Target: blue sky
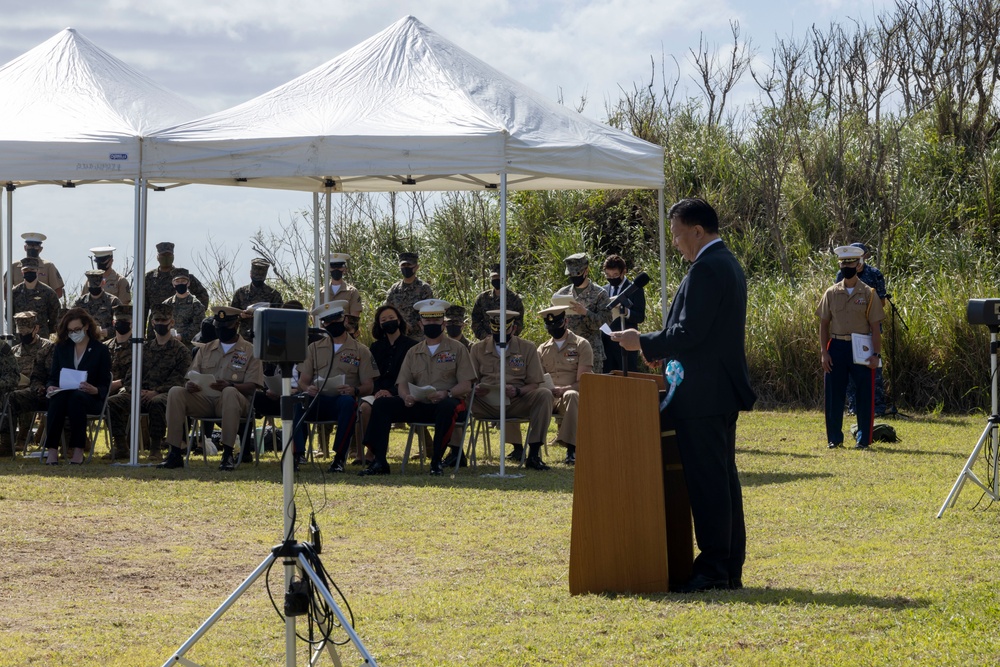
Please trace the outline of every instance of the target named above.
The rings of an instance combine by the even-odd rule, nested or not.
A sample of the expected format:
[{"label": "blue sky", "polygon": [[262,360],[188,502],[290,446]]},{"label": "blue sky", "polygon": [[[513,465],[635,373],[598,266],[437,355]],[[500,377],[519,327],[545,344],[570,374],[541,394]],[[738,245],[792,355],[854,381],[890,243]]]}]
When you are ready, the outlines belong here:
[{"label": "blue sky", "polygon": [[[5,9],[0,28],[0,63],[9,61],[70,26],[93,42],[175,92],[195,102],[209,113],[243,102],[314,68],[408,14],[498,69],[555,100],[561,95],[569,106],[586,94],[585,115],[601,120],[606,102],[618,100],[620,90],[649,78],[650,57],[673,56],[681,64],[681,88],[695,89],[690,77],[689,50],[697,47],[702,32],[711,46],[726,46],[731,20],[737,20],[763,60],[768,60],[776,37],[802,37],[812,24],[823,26],[857,17],[869,23],[885,4],[851,0],[751,2],[738,3],[715,0],[499,0],[482,3],[435,0],[409,1],[274,0],[173,0],[168,4],[134,0],[49,0],[43,3],[17,3]],[[14,198],[14,238],[24,231],[41,231],[50,237],[42,254],[58,265],[68,284],[81,284],[89,247],[110,243],[131,256],[134,193],[125,186],[88,186],[66,191],[49,185],[18,189]],[[243,245],[242,259],[249,265],[248,238],[257,227],[269,227],[312,204],[310,194],[190,186],[150,195],[148,246],[165,239],[177,243],[177,265],[193,267],[192,253],[205,246],[207,235],[232,247]]]}]

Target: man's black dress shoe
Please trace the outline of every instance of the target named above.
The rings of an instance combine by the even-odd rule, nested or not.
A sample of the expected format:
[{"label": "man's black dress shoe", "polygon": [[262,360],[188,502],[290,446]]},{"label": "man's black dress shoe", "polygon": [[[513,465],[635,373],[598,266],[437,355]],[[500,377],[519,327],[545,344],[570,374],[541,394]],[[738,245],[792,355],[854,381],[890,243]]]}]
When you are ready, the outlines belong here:
[{"label": "man's black dress shoe", "polygon": [[433,461],[430,465],[430,476],[439,476],[443,475],[443,472],[441,463],[433,463]]},{"label": "man's black dress shoe", "polygon": [[740,590],[743,588],[743,584],[741,578],[730,578],[729,581],[729,590]]},{"label": "man's black dress shoe", "polygon": [[506,459],[511,462],[520,463],[523,455],[523,449],[519,448],[515,448],[511,453],[506,456]]},{"label": "man's black dress shoe", "polygon": [[839,448],[843,446],[843,443],[828,442],[828,448],[831,449]]},{"label": "man's black dress shoe", "polygon": [[855,445],[854,449],[859,450],[865,450],[869,449],[869,445],[860,443],[859,443]]},{"label": "man's black dress shoe", "polygon": [[219,467],[219,471],[231,471],[235,470],[235,464],[234,460],[233,455],[228,453],[224,453]]},{"label": "man's black dress shoe", "polygon": [[542,460],[540,456],[534,455],[536,456],[530,456],[526,459],[525,466],[528,468],[541,471],[545,471],[550,469]]},{"label": "man's black dress shoe", "polygon": [[575,465],[575,451],[567,454],[563,462],[564,464],[569,465]]},{"label": "man's black dress shoe", "polygon": [[730,589],[730,579],[714,579],[698,574],[693,577],[688,583],[678,588],[676,592],[683,594],[687,594],[712,590]]},{"label": "man's black dress shoe", "polygon": [[180,449],[171,447],[166,459],[161,463],[160,463],[155,467],[162,469],[175,469],[184,467],[184,458]]},{"label": "man's black dress shoe", "polygon": [[345,467],[343,461],[335,459],[329,467],[328,472],[333,473],[345,473]]},{"label": "man's black dress shoe", "polygon": [[[447,455],[442,462],[442,467],[455,467],[457,455],[454,451]],[[466,457],[463,451],[459,463],[459,467],[467,467],[468,462]]]},{"label": "man's black dress shoe", "polygon": [[385,463],[378,461],[374,461],[366,468],[358,473],[359,476],[363,476],[386,475],[390,474],[390,467]]}]

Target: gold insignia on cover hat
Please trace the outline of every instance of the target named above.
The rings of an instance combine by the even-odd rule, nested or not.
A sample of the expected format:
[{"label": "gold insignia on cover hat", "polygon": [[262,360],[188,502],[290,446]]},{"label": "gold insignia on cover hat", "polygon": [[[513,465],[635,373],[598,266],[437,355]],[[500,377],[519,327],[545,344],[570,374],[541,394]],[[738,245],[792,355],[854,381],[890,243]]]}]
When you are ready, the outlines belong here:
[{"label": "gold insignia on cover hat", "polygon": [[350,255],[345,253],[331,253],[329,257],[329,266],[332,267],[341,266],[345,266],[350,258]]},{"label": "gold insignia on cover hat", "polygon": [[446,311],[452,304],[441,299],[426,299],[416,302],[413,307],[419,312],[421,317],[428,318],[435,318],[439,317],[443,318]]},{"label": "gold insignia on cover hat", "polygon": [[557,318],[560,314],[564,314],[568,309],[568,305],[554,305],[539,311],[538,314],[547,322]]},{"label": "gold insignia on cover hat", "polygon": [[103,246],[99,247],[90,248],[88,252],[91,252],[95,259],[99,259],[107,257],[112,255],[116,248],[111,246]]},{"label": "gold insignia on cover hat", "polygon": [[228,306],[217,306],[212,309],[213,317],[216,322],[225,323],[236,321],[242,312],[240,309]]},{"label": "gold insignia on cover hat", "polygon": [[347,300],[337,300],[324,303],[318,306],[311,311],[314,320],[321,321],[325,319],[341,316],[343,315],[348,304]]},{"label": "gold insignia on cover hat", "polygon": [[858,260],[862,258],[865,252],[859,247],[847,245],[849,246],[838,246],[833,250],[839,261],[843,261]]}]

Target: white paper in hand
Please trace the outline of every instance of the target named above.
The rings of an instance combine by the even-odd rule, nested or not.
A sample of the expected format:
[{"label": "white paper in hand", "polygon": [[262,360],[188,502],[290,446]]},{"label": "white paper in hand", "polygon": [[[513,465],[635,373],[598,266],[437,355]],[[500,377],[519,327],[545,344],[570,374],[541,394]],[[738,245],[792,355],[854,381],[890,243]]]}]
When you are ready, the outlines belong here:
[{"label": "white paper in hand", "polygon": [[408,383],[408,389],[410,394],[416,401],[424,403],[430,402],[430,396],[438,391],[436,388],[430,385],[424,386],[417,386],[411,383]]},{"label": "white paper in hand", "polygon": [[[868,365],[868,360],[874,353],[873,343],[871,335],[863,334],[857,334],[851,333],[853,360],[855,364],[864,365]],[[878,365],[881,368],[882,362],[880,358]]]},{"label": "white paper in hand", "polygon": [[503,398],[505,405],[510,405],[510,400],[499,385],[481,384],[478,386],[489,391],[487,394],[479,397],[495,408],[500,406],[501,397]]},{"label": "white paper in hand", "polygon": [[282,377],[278,375],[272,376],[264,376],[265,385],[267,390],[279,395],[282,395]]},{"label": "white paper in hand", "polygon": [[200,373],[192,370],[187,373],[188,380],[198,385],[206,397],[217,397],[221,395],[221,392],[210,387],[217,381],[214,375]]},{"label": "white paper in hand", "polygon": [[550,373],[545,373],[543,376],[543,381],[542,386],[550,390],[551,391],[555,391],[555,386]]},{"label": "white paper in hand", "polygon": [[59,386],[60,390],[79,390],[80,384],[87,381],[87,371],[83,371],[69,368],[62,368],[60,372]]},{"label": "white paper in hand", "polygon": [[339,388],[345,384],[346,378],[344,374],[340,374],[328,379],[321,376],[318,376],[313,383],[320,389],[321,393],[328,395],[337,394],[339,393]]}]

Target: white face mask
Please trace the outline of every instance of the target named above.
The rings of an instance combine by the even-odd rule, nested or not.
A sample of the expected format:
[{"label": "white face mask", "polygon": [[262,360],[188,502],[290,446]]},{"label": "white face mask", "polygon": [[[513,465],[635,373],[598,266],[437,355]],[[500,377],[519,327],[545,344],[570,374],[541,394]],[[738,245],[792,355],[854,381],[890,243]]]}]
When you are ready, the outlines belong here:
[{"label": "white face mask", "polygon": [[76,332],[70,332],[68,335],[71,341],[75,343],[79,343],[83,341],[86,335],[85,331],[78,331]]}]

